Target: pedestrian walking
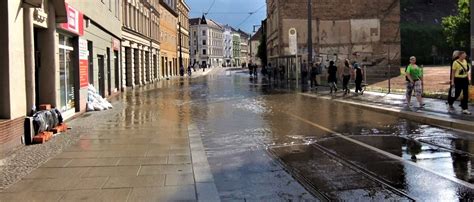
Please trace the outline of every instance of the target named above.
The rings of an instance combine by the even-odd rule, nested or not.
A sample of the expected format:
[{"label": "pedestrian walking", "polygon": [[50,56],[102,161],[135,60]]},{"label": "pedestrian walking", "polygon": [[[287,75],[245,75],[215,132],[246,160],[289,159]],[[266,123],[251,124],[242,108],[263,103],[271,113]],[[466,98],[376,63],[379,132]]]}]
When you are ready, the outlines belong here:
[{"label": "pedestrian walking", "polygon": [[328,69],[328,82],[330,89],[330,93],[337,92],[337,66],[336,66],[334,61],[330,61],[330,63]]},{"label": "pedestrian walking", "polygon": [[468,115],[472,114],[468,109],[468,105],[469,91],[468,93],[469,85],[469,76],[470,66],[466,59],[467,55],[464,51],[459,51],[459,57],[455,61],[452,67],[452,71],[451,84],[452,88],[454,88],[454,97],[451,93],[448,100],[449,106],[449,112],[454,110],[453,104],[459,97],[462,91],[463,95],[461,101],[462,113]]},{"label": "pedestrian walking", "polygon": [[422,70],[416,63],[416,58],[417,57],[414,56],[410,57],[410,63],[407,68],[406,72],[406,76],[408,79],[406,97],[407,106],[410,106],[411,100],[411,94],[414,90],[414,93],[416,97],[419,104],[419,109],[423,109],[425,104],[423,103],[422,94],[422,74],[423,74]]},{"label": "pedestrian walking", "polygon": [[308,73],[308,65],[306,61],[307,60],[303,60],[303,62],[301,68],[301,77],[302,85],[307,85],[308,77],[307,79]]},{"label": "pedestrian walking", "polygon": [[348,94],[350,91],[348,85],[351,78],[352,73],[350,73],[354,71],[352,71],[352,67],[349,60],[350,59],[346,59],[344,63],[344,66],[342,74],[343,80],[343,87],[344,95]]},{"label": "pedestrian walking", "polygon": [[184,75],[184,71],[185,72],[184,66],[181,65],[179,71],[181,77],[185,76]]},{"label": "pedestrian walking", "polygon": [[310,86],[313,90],[313,88],[317,88],[318,85],[316,77],[317,77],[318,73],[319,64],[313,64],[310,71]]},{"label": "pedestrian walking", "polygon": [[364,72],[362,68],[359,64],[360,63],[354,62],[353,67],[355,75],[355,87],[356,85],[355,93],[358,93],[362,94],[363,92],[362,83],[364,79]]},{"label": "pedestrian walking", "polygon": [[253,68],[253,67],[252,63],[248,63],[249,74],[251,78],[253,74],[254,73]]},{"label": "pedestrian walking", "polygon": [[280,81],[283,81],[284,80],[285,72],[285,66],[284,65],[280,65],[279,68],[279,77]]},{"label": "pedestrian walking", "polygon": [[187,69],[188,76],[191,77],[192,73],[192,67],[190,64]]},{"label": "pedestrian walking", "polygon": [[[456,50],[453,52],[452,59],[450,69],[450,80],[449,85],[450,85],[448,93],[448,98],[454,95],[455,94],[454,91],[454,87],[455,86],[451,85],[452,81],[452,72],[453,66],[456,61],[457,60],[459,59],[459,55],[460,51]],[[449,102],[447,101],[446,103],[448,104]]]}]

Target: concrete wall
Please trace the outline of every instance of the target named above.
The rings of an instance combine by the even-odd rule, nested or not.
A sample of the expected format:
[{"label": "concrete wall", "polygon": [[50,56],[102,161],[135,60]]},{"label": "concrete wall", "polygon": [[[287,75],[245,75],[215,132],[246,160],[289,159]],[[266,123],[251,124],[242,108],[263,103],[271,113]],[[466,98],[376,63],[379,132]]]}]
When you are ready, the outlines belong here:
[{"label": "concrete wall", "polygon": [[[121,2],[124,0],[104,0],[103,3],[99,0],[66,0],[67,3],[76,9],[84,13],[84,15],[92,19],[98,24],[99,24],[106,30],[117,36],[121,36],[121,26],[122,6]],[[116,15],[116,7],[118,8],[117,13]],[[108,3],[111,2],[111,5]]]},{"label": "concrete wall", "polygon": [[38,46],[41,53],[40,64],[40,68],[38,74],[39,92],[36,93],[39,99],[39,104],[51,104],[54,106],[59,106],[60,100],[59,69],[58,33],[56,31],[55,13],[54,8],[49,1],[48,12],[48,28],[41,30],[38,34]]},{"label": "concrete wall", "polygon": [[[9,26],[4,26],[3,30],[0,34],[0,44],[3,44],[0,47],[0,72],[1,70],[0,79],[0,86],[3,86],[0,89],[0,119],[10,119],[10,99],[9,90],[10,86],[9,71],[10,73],[9,66],[10,59],[9,56]],[[9,13],[8,8],[8,1],[0,1],[0,25],[8,25],[9,20],[8,13]]]},{"label": "concrete wall", "polygon": [[10,84],[8,90],[9,90],[10,104],[10,116],[7,118],[17,118],[26,115],[25,108],[26,110],[26,99],[25,76],[24,46],[23,27],[23,8],[21,8],[21,0],[8,0],[8,41],[9,39],[8,47],[9,51],[8,56],[9,59],[7,67],[9,70],[7,74],[9,78],[7,79]]}]

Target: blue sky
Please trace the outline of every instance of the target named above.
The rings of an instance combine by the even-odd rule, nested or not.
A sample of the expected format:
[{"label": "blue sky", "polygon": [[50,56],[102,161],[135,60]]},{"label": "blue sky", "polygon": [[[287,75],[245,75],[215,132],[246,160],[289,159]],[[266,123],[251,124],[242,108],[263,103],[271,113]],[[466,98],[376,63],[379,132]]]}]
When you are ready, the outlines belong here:
[{"label": "blue sky", "polygon": [[[265,0],[185,0],[191,9],[190,14],[190,18],[198,17],[202,16],[203,12],[207,12],[211,6],[214,1],[215,2],[211,9],[206,17],[214,20],[222,24],[227,24],[231,25],[236,28],[240,28],[245,31],[251,33],[253,30],[253,25],[260,25],[262,20],[266,18],[266,11]],[[249,12],[254,12],[257,11],[257,12],[249,17]],[[247,21],[245,19],[248,17]]]}]

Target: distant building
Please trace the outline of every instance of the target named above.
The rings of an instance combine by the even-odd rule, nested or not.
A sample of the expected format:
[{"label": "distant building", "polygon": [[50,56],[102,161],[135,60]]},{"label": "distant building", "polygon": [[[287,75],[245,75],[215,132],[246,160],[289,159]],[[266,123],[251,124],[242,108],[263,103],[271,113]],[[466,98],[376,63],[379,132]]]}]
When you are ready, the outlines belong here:
[{"label": "distant building", "polygon": [[191,41],[191,59],[194,65],[196,62],[197,64],[215,67],[221,67],[224,62],[224,39],[223,28],[217,23],[210,19],[206,19],[204,15],[200,18],[190,19]]},{"label": "distant building", "polygon": [[253,63],[257,64],[258,65],[262,65],[261,60],[257,55],[258,53],[258,49],[260,45],[260,41],[262,36],[263,31],[263,27],[260,27],[256,33],[251,37],[250,42],[250,54],[249,52],[250,57],[249,60]]},{"label": "distant building", "polygon": [[[122,82],[124,86],[133,87],[148,84],[162,77],[162,75],[159,63],[160,43],[159,31],[160,15],[158,12],[159,8],[159,1],[152,1],[149,3],[143,2],[123,1],[122,30],[122,54],[121,61],[125,71],[121,72],[124,79]],[[137,21],[136,17],[136,13],[139,13]],[[137,23],[139,22],[147,22],[145,23]]]},{"label": "distant building", "polygon": [[179,0],[178,9],[179,16],[178,19],[178,46],[177,50],[178,58],[179,58],[178,65],[182,65],[185,68],[187,68],[191,62],[190,57],[190,41],[189,43],[190,38],[189,13],[190,9],[188,5],[186,4],[185,0]]},{"label": "distant building", "polygon": [[266,0],[267,6],[267,50],[269,61],[273,64],[289,67],[291,72],[295,72],[294,66],[295,62],[294,55],[290,55],[288,33],[290,28],[296,28],[298,35],[297,42],[300,61],[307,60],[308,51],[313,52],[314,60],[326,63],[330,60],[334,60],[341,66],[344,59],[348,58],[359,61],[362,65],[367,65],[367,77],[370,83],[387,79],[386,75],[389,70],[389,63],[393,66],[389,75],[394,76],[400,76],[399,70],[401,49],[400,44],[400,0],[376,0],[354,1],[340,1],[312,0],[312,31],[313,50],[308,50],[307,43],[307,6],[306,1],[296,0]]},{"label": "distant building", "polygon": [[233,62],[233,44],[232,29],[229,25],[225,25],[227,26],[224,26],[224,33],[223,31],[224,39],[224,62],[225,66],[232,66]]},{"label": "distant building", "polygon": [[165,0],[167,1],[160,0],[159,15],[160,13],[160,42],[161,42],[160,46],[161,68],[163,77],[170,77],[175,76],[179,74],[178,67],[178,57],[177,53],[178,41],[178,27],[177,29],[178,21],[177,0]]},{"label": "distant building", "polygon": [[241,63],[246,64],[250,63],[249,62],[249,57],[250,49],[249,43],[250,39],[250,35],[242,30],[240,28],[237,32],[239,33],[240,37],[240,59]]},{"label": "distant building", "polygon": [[232,33],[233,51],[233,66],[240,66],[242,65],[241,60],[241,40],[240,35],[237,31],[233,31]]}]

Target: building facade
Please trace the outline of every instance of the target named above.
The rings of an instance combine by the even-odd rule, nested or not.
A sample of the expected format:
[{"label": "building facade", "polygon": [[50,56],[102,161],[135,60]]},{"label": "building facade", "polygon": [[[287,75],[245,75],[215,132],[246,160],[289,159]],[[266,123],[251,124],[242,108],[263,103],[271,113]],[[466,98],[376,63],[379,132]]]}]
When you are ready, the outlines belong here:
[{"label": "building facade", "polygon": [[[88,68],[87,72],[88,82],[94,85],[99,92],[103,97],[107,97],[118,92],[122,89],[122,71],[120,61],[121,50],[120,47],[122,25],[121,20],[122,5],[119,0],[111,1],[98,1],[90,2],[79,0],[67,0],[68,5],[83,13],[83,34],[79,39],[79,58],[80,62],[79,71],[84,65]],[[74,37],[70,34],[71,30],[59,30],[60,56],[68,54],[68,42],[74,44]],[[84,110],[87,100],[87,89],[81,85],[80,94],[80,108]],[[66,84],[71,81],[65,81],[66,89],[72,89],[66,91],[66,97],[60,99],[64,99],[69,103],[77,102],[69,95],[74,87]],[[67,66],[67,56],[65,56],[65,65],[60,63],[60,67]],[[66,73],[65,77],[70,77],[67,73],[75,71],[66,69]],[[81,56],[83,52],[81,46],[86,49],[85,54]],[[69,106],[62,105],[63,109]],[[88,64],[85,64],[85,59],[87,59]],[[85,78],[80,78],[83,83]],[[63,62],[62,57],[59,62]]]},{"label": "building facade", "polygon": [[224,35],[224,66],[228,67],[232,66],[233,62],[233,44],[232,29],[230,26],[226,25],[224,27],[223,37]]},{"label": "building facade", "polygon": [[189,43],[190,38],[189,13],[190,9],[189,7],[184,0],[179,0],[178,7],[178,15],[179,13],[178,22],[178,48],[177,48],[179,60],[179,66],[181,66],[185,68],[186,69],[190,64],[190,41]]},{"label": "building facade", "polygon": [[[397,68],[392,68],[389,73],[390,66],[398,67],[400,63],[400,33],[399,29],[400,19],[400,0],[355,0],[350,2],[317,0],[312,0],[312,28],[313,54],[313,61],[320,61],[324,63],[330,60],[335,60],[340,66],[345,58],[356,60],[367,67],[367,77],[370,82],[376,82],[387,78],[386,74],[396,77],[400,74]],[[294,0],[267,0],[267,50],[270,63],[293,68],[295,63],[294,55],[290,55],[288,33],[290,28],[295,28],[297,32],[298,55],[307,60],[308,51],[307,42],[307,10],[306,1]]]},{"label": "building facade", "polygon": [[190,27],[192,39],[191,40],[191,57],[193,61],[193,64],[197,64],[212,67],[219,67],[223,66],[224,60],[224,31],[222,27],[217,23],[212,20],[205,18],[205,15],[199,18],[190,19]]},{"label": "building facade", "polygon": [[159,23],[160,16],[158,12],[159,6],[159,0],[149,0],[145,1],[133,0],[126,0],[122,1],[122,17],[122,44],[121,48],[122,52],[121,63],[123,67],[121,72],[122,78],[122,87],[132,87],[139,86],[154,82],[162,77],[159,64],[160,39],[159,36],[160,27]]},{"label": "building facade", "polygon": [[258,30],[250,39],[249,46],[250,44],[249,50],[250,48],[249,58],[250,56],[249,61],[258,65],[262,65],[261,59],[258,56],[258,51],[263,32],[263,26],[258,29]]},{"label": "building facade", "polygon": [[[0,69],[2,73],[0,76],[0,83],[2,87],[0,91],[0,158],[2,158],[9,152],[22,143],[21,139],[24,134],[24,127],[25,117],[31,115],[31,110],[41,103],[50,103],[56,106],[60,106],[60,102],[59,95],[61,94],[59,68],[58,45],[59,37],[56,28],[58,24],[67,22],[67,13],[64,1],[45,0],[40,2],[36,1],[8,0],[10,1],[0,1],[0,23],[3,27],[0,38],[1,47],[0,48]],[[48,78],[41,77],[40,74],[47,77]]]},{"label": "building facade", "polygon": [[167,78],[178,75],[179,74],[178,67],[178,57],[177,53],[178,41],[178,31],[177,24],[178,26],[178,21],[177,0],[160,0],[160,5],[159,9],[160,17],[160,40],[161,44],[160,47],[161,65],[162,75]]},{"label": "building facade", "polygon": [[0,21],[7,30],[2,33],[1,41],[3,45],[0,52],[0,60],[3,64],[0,68],[7,73],[0,76],[3,87],[0,91],[1,98],[0,117],[0,155],[20,145],[25,131],[23,126],[26,116],[31,116],[33,111],[41,104],[48,104],[60,110],[64,119],[68,119],[77,113],[85,111],[88,97],[88,84],[93,84],[105,98],[121,90],[120,42],[121,34],[121,1],[94,1],[88,2],[77,0],[10,0],[1,2]]},{"label": "building facade", "polygon": [[241,60],[241,41],[240,34],[236,31],[235,30],[232,32],[233,52],[233,66],[240,66],[242,65]]},{"label": "building facade", "polygon": [[249,43],[250,39],[250,35],[242,30],[239,29],[238,32],[240,36],[240,60],[242,64],[248,64],[249,62],[249,51],[250,53],[249,47],[250,49]]}]

